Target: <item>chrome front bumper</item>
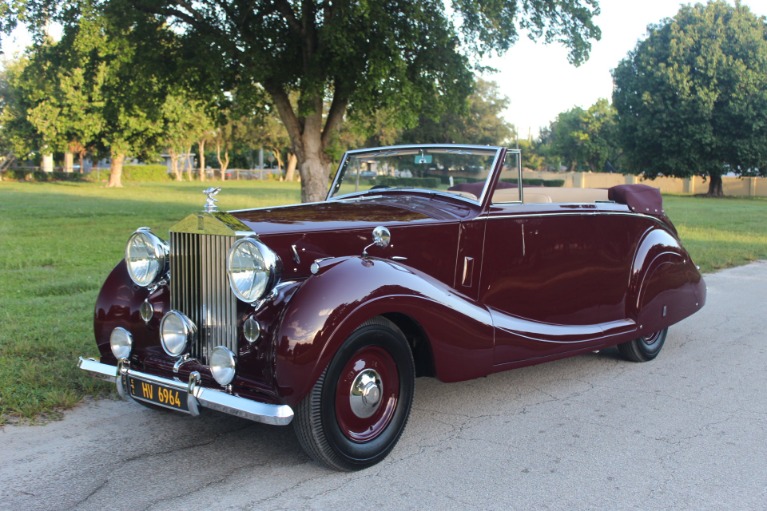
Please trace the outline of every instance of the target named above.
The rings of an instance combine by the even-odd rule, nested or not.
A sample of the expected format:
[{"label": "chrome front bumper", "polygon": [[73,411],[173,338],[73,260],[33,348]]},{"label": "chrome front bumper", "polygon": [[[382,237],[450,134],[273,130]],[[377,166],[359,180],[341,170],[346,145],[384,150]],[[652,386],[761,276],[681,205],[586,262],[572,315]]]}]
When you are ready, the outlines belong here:
[{"label": "chrome front bumper", "polygon": [[86,359],[79,357],[78,368],[90,372],[93,376],[115,384],[119,395],[125,399],[132,397],[127,388],[127,377],[142,381],[150,382],[185,393],[187,397],[187,404],[188,411],[173,409],[192,415],[199,415],[199,408],[204,407],[258,422],[273,425],[287,425],[292,421],[294,414],[290,406],[267,404],[229,394],[220,390],[203,387],[199,385],[199,375],[195,373],[191,374],[188,382],[173,380],[144,373],[131,369],[121,364],[115,366],[104,364],[93,359]]}]

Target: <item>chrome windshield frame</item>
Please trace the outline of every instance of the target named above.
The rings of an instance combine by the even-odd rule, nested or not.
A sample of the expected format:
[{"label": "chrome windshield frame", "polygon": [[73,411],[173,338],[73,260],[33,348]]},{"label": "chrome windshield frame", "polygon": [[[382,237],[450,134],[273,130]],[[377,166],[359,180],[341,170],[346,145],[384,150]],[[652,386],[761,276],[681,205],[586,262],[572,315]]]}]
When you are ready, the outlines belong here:
[{"label": "chrome windshield frame", "polygon": [[[362,195],[368,192],[355,193],[334,196],[334,191],[341,187],[342,171],[350,158],[368,153],[372,156],[379,156],[393,155],[400,152],[407,153],[423,149],[428,150],[455,151],[480,151],[484,153],[494,153],[492,165],[485,179],[482,194],[475,200],[464,197],[460,197],[466,201],[478,205],[483,204],[490,184],[494,179],[499,167],[500,161],[504,152],[504,148],[497,146],[488,146],[464,144],[411,144],[358,149],[346,151],[339,164],[335,176],[326,196],[326,201],[348,199]],[[438,190],[422,189],[431,193],[442,193]],[[411,188],[415,190],[423,190],[418,188]],[[379,193],[382,190],[374,190]]]}]

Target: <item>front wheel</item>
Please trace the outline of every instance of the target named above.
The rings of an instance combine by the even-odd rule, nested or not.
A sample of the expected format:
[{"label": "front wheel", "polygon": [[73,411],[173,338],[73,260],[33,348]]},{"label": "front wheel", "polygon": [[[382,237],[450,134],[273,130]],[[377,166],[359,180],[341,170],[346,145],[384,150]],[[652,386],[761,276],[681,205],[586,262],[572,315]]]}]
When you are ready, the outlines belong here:
[{"label": "front wheel", "polygon": [[393,449],[402,434],[408,419],[413,398],[415,369],[411,350],[403,334],[392,322],[380,317],[368,321],[355,330],[337,352],[310,392],[297,408],[293,424],[300,444],[312,458],[333,468],[350,471],[362,469],[378,463]]},{"label": "front wheel", "polygon": [[659,353],[666,339],[668,328],[650,334],[618,345],[619,352],[624,359],[635,362],[645,362],[654,359]]}]

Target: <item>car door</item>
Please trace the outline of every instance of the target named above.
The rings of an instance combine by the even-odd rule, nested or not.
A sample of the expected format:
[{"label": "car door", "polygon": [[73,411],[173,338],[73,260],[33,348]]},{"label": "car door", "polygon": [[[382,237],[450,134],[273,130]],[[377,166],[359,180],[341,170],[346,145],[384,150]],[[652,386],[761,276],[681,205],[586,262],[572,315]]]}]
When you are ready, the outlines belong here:
[{"label": "car door", "polygon": [[596,204],[584,209],[577,205],[547,204],[516,204],[493,206],[487,216],[480,300],[490,311],[496,329],[495,364],[506,364],[555,355],[561,352],[583,349],[602,343],[606,337],[633,328],[634,323],[626,317],[626,295],[636,236],[631,233],[624,215],[604,214]]}]

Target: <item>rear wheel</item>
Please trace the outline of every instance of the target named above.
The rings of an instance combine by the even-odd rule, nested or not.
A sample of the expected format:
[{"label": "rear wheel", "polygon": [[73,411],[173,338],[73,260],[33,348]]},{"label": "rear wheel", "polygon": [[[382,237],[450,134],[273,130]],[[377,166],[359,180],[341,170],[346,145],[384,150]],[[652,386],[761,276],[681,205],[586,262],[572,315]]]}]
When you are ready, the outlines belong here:
[{"label": "rear wheel", "polygon": [[384,318],[375,318],[359,326],[342,345],[309,394],[297,408],[293,424],[299,441],[306,452],[314,459],[331,467],[342,470],[357,470],[368,467],[382,460],[396,445],[408,420],[413,397],[415,368],[411,350],[404,336],[394,324]]},{"label": "rear wheel", "polygon": [[644,362],[652,360],[657,356],[664,344],[667,334],[668,328],[650,334],[618,345],[618,349],[622,357],[628,361],[639,362]]}]

